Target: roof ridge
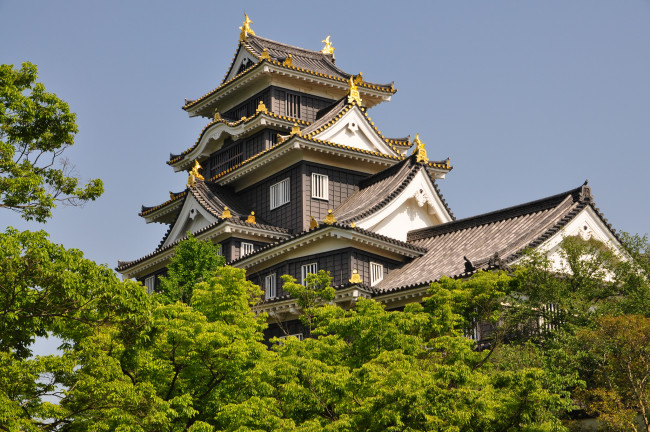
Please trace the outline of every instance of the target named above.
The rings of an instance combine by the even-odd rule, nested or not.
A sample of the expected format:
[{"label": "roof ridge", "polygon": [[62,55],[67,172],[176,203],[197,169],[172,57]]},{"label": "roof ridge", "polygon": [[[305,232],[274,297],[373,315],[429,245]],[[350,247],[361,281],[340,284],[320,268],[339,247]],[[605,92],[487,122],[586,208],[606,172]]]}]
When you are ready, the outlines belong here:
[{"label": "roof ridge", "polygon": [[570,196],[574,202],[579,201],[589,202],[592,196],[585,193],[585,188],[590,189],[585,184],[580,187],[558,194],[525,203],[477,215],[457,220],[432,227],[424,228],[408,232],[407,237],[407,241],[412,241],[444,234],[461,229],[469,228],[512,218],[555,207]]}]

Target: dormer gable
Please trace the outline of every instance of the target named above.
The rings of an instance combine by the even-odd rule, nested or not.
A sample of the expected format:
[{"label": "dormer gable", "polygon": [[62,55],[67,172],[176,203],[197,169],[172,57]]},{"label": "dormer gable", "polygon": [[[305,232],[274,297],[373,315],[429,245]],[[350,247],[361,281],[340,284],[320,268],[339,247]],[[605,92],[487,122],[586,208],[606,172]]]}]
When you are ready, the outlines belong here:
[{"label": "dormer gable", "polygon": [[164,247],[175,242],[181,238],[185,237],[188,232],[194,233],[211,224],[216,222],[218,218],[205,209],[192,194],[188,194],[182,207],[175,221],[171,227],[166,237],[160,247]]},{"label": "dormer gable", "polygon": [[226,82],[230,80],[253,65],[259,62],[259,59],[246,49],[240,44],[234,59],[223,81]]},{"label": "dormer gable", "polygon": [[401,156],[401,154],[393,149],[377,132],[368,120],[357,104],[348,105],[348,106],[332,119],[326,125],[316,129],[310,136],[316,139],[333,142],[342,145],[395,156]]}]

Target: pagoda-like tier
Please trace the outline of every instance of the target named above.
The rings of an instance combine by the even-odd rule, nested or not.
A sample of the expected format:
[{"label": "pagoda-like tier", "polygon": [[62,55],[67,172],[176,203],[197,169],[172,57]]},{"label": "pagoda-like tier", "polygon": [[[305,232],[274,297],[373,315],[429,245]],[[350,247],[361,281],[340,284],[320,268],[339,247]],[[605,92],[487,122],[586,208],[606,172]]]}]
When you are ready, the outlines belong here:
[{"label": "pagoda-like tier", "polygon": [[191,116],[213,117],[215,110],[224,113],[241,106],[242,101],[269,87],[273,86],[307,94],[314,98],[333,101],[342,98],[348,91],[350,78],[354,78],[359,87],[359,92],[368,108],[384,101],[389,101],[392,94],[396,92],[393,83],[381,84],[363,81],[362,74],[354,75],[344,71],[335,66],[334,49],[329,40],[329,35],[324,41],[325,45],[321,51],[310,50],[270,40],[256,35],[249,25],[253,22],[246,16],[240,35],[239,44],[224,80],[217,88],[194,100],[187,100],[183,108]]}]

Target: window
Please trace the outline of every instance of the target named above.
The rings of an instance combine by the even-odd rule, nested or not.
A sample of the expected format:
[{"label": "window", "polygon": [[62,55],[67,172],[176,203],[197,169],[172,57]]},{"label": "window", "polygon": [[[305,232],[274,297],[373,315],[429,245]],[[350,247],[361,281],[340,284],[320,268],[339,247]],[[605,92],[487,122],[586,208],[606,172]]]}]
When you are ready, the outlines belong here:
[{"label": "window", "polygon": [[274,273],[265,277],[265,287],[266,299],[268,299],[275,298],[277,294],[276,287],[276,274]]},{"label": "window", "polygon": [[283,336],[278,337],[279,340],[284,340],[291,337],[295,337],[300,341],[304,340],[303,339],[303,334],[301,333],[294,333],[296,334],[291,334]]},{"label": "window", "polygon": [[320,174],[312,173],[312,197],[314,198],[328,200],[328,176]]},{"label": "window", "polygon": [[296,118],[300,118],[300,96],[295,94],[287,93],[286,106],[286,112],[288,117]]},{"label": "window", "polygon": [[373,286],[379,282],[383,279],[384,272],[384,268],[382,264],[375,263],[371,262],[370,264],[371,276],[371,286]]},{"label": "window", "polygon": [[156,276],[154,275],[146,278],[144,282],[148,294],[152,294],[154,292],[155,286]]},{"label": "window", "polygon": [[303,265],[301,268],[301,284],[304,285],[305,283],[306,278],[308,274],[317,274],[318,270],[317,265],[317,263],[310,263],[312,264]]},{"label": "window", "polygon": [[254,245],[251,243],[245,242],[241,242],[241,246],[240,257],[242,257],[251,253],[254,251]]},{"label": "window", "polygon": [[218,243],[215,245],[217,248],[217,255],[223,256],[223,248],[222,244]]},{"label": "window", "polygon": [[290,179],[288,178],[270,186],[270,209],[272,210],[285,204],[290,201]]}]

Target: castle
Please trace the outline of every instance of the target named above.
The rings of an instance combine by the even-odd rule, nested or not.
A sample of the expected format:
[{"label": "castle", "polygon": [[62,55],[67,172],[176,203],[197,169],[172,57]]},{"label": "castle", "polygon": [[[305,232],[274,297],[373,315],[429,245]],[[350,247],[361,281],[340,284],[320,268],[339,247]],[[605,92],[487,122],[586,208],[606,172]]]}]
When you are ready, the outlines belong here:
[{"label": "castle", "polygon": [[139,215],[147,221],[170,225],[167,233],[152,253],[131,261],[119,261],[117,269],[124,277],[137,279],[154,291],[176,245],[189,231],[199,239],[217,243],[228,264],[246,270],[249,279],[263,288],[265,295],[255,311],[268,313],[271,321],[267,337],[302,333],[295,301],[283,292],[281,276],[288,273],[302,283],[307,274],[327,270],[333,278],[337,303],[349,308],[360,297],[374,298],[393,310],[423,298],[430,283],[444,276],[465,277],[480,269],[500,268],[518,260],[525,249],[536,248],[559,261],[558,247],[565,235],[597,239],[620,250],[619,237],[596,207],[588,183],[562,193],[520,205],[457,220],[436,185],[453,169],[449,160],[430,160],[420,137],[389,138],[383,135],[368,115],[369,108],[389,100],[396,91],[393,84],[370,83],[361,76],[345,72],[337,66],[329,35],[320,51],[303,49],[257,36],[250,26],[252,22],[246,15],[233,60],[221,84],[196,100],[187,100],[183,108],[189,115],[209,119],[193,146],[169,158],[168,165],[188,176],[187,188],[154,207],[143,207]]}]

